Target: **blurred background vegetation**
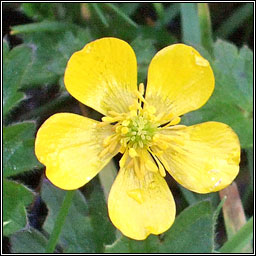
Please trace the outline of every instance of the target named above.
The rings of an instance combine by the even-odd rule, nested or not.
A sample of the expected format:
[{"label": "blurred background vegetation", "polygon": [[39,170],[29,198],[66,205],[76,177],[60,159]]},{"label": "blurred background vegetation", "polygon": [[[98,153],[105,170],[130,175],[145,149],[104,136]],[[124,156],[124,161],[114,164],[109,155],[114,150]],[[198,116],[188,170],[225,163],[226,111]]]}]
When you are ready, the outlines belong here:
[{"label": "blurred background vegetation", "polygon": [[[37,129],[52,114],[60,112],[69,112],[81,114],[97,119],[102,117],[91,109],[80,104],[66,92],[63,80],[63,76],[67,61],[74,51],[79,50],[87,43],[98,38],[109,36],[121,38],[131,44],[136,54],[138,62],[138,82],[145,82],[150,61],[157,51],[170,44],[181,42],[194,46],[211,64],[215,73],[216,87],[213,96],[204,107],[183,117],[182,122],[188,125],[210,120],[220,121],[229,125],[237,132],[242,146],[241,169],[236,181],[241,198],[242,208],[246,220],[253,216],[253,61],[254,36],[253,31],[253,3],[211,3],[199,6],[194,3],[3,3],[2,17],[3,25],[3,47],[4,81],[3,90],[4,156],[3,160],[4,174],[4,252],[44,252],[48,237],[52,230],[64,192],[50,185],[44,177],[44,168],[34,157],[34,140]],[[77,193],[71,211],[78,213],[69,217],[56,250],[60,252],[199,252],[205,253],[217,251],[226,252],[247,252],[251,251],[252,223],[247,222],[245,233],[240,234],[240,244],[234,238],[235,232],[230,235],[226,217],[218,213],[220,200],[218,193],[199,195],[188,191],[180,186],[168,175],[167,179],[177,204],[177,215],[181,214],[174,227],[157,241],[151,235],[147,240],[147,244],[132,241],[117,234],[108,219],[104,194],[106,195],[117,170],[118,155],[105,170],[104,177],[96,178]],[[189,226],[184,237],[180,236],[179,228],[183,226],[189,215],[197,216],[197,209],[201,209],[202,215],[198,215],[196,226]],[[194,240],[196,235],[201,242],[184,247],[185,238]],[[116,236],[120,239],[116,247],[104,247],[115,242]],[[158,250],[158,241],[168,241],[169,247],[163,242]],[[175,237],[176,246],[169,241]],[[199,228],[204,217],[204,228]],[[197,234],[195,230],[199,231],[204,235]]]}]

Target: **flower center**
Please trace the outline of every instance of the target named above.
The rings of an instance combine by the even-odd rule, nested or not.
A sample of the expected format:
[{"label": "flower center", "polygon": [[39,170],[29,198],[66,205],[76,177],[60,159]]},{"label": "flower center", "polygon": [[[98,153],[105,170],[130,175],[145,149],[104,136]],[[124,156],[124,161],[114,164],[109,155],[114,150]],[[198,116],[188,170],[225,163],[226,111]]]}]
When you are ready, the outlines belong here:
[{"label": "flower center", "polygon": [[121,122],[119,124],[116,128],[116,132],[119,133],[121,138],[120,141],[121,146],[131,148],[137,149],[138,148],[146,148],[150,146],[151,146],[152,139],[156,131],[157,127],[152,121],[152,114],[151,114],[146,111],[141,111],[144,113],[139,113],[138,115],[132,116],[132,115]]}]

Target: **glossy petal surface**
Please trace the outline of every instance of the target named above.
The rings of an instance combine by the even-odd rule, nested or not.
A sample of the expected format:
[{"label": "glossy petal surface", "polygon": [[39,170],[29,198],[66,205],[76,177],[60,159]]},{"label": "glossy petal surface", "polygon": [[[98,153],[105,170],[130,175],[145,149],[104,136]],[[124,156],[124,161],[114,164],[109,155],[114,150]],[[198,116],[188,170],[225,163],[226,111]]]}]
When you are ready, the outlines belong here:
[{"label": "glossy petal surface", "polygon": [[150,234],[159,234],[169,229],[173,222],[174,221],[176,209],[174,200],[170,190],[166,182],[163,177],[161,177],[159,173],[148,172],[143,179],[138,179],[134,172],[133,167],[121,168],[109,194],[108,205],[110,219],[113,223],[124,235],[137,240],[143,240]]},{"label": "glossy petal surface", "polygon": [[[194,48],[183,44],[174,44],[161,50],[155,55],[150,64],[148,74],[148,81],[146,93],[146,99],[148,103],[156,108],[157,114],[162,116],[162,123],[168,121],[174,117],[176,117],[197,109],[204,105],[211,95],[214,88],[214,77],[213,72],[208,61],[203,58]],[[167,118],[167,114],[172,114],[172,117]]]},{"label": "glossy petal surface", "polygon": [[135,53],[128,43],[116,38],[102,38],[94,41],[88,44],[80,51],[74,53],[69,60],[64,77],[64,82],[67,89],[71,95],[84,104],[100,112],[105,115],[107,115],[110,109],[119,113],[128,112],[128,107],[134,102],[135,98],[134,92],[137,88],[137,65]]},{"label": "glossy petal surface", "polygon": [[205,122],[205,123],[194,125],[189,127],[179,126],[162,130],[163,137],[162,138],[165,142],[168,137],[168,147],[161,156],[164,160],[170,173],[175,180],[188,189],[200,193],[207,193],[221,190],[230,184],[234,180],[237,175],[239,170],[240,154],[240,144],[237,136],[230,127],[222,123],[216,122]]},{"label": "glossy petal surface", "polygon": [[79,188],[91,180],[108,162],[117,152],[113,152],[112,154],[107,154],[101,158],[98,156],[103,149],[102,143],[105,138],[113,133],[111,126],[100,127],[97,126],[98,122],[88,118],[74,114],[66,113],[60,113],[52,116],[41,126],[37,133],[35,145],[35,153],[40,162],[46,166],[46,176],[53,184],[63,189],[70,190]]}]

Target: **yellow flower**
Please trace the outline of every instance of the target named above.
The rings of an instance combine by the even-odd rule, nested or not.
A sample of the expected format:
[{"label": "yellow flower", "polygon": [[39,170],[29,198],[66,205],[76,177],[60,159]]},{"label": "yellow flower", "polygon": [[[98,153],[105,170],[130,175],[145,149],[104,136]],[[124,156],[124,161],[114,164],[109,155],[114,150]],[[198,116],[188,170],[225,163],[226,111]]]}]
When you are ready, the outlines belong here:
[{"label": "yellow flower", "polygon": [[220,190],[229,185],[238,174],[240,157],[240,147],[238,137],[229,126],[218,122],[207,122],[190,126],[178,125],[181,115],[199,108],[206,103],[214,89],[214,76],[209,63],[192,47],[182,44],[174,44],[163,49],[155,55],[149,66],[146,94],[142,83],[137,88],[137,64],[134,52],[127,42],[114,38],[103,38],[87,44],[82,50],[74,53],[68,63],[64,78],[66,88],[77,100],[105,115],[100,122],[79,115],[68,113],[61,113],[53,115],[42,125],[37,134],[35,146],[35,151],[39,161],[46,165],[46,175],[53,184],[63,189],[70,190],[77,189],[88,182],[119,152],[123,153],[120,163],[120,169],[109,194],[108,203],[109,216],[114,225],[126,236],[139,240],[145,239],[149,234],[159,234],[170,228],[175,218],[175,202],[164,177],[168,171],[176,181],[189,190],[200,193],[207,193]]}]

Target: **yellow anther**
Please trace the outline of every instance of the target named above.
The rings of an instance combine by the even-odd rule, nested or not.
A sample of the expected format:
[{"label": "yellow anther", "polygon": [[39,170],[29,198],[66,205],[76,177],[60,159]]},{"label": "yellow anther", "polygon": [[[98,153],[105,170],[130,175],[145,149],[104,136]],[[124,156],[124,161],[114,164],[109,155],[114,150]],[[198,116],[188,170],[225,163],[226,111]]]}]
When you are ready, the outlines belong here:
[{"label": "yellow anther", "polygon": [[158,117],[157,115],[157,120],[159,120],[159,122],[163,123],[170,120],[174,118],[174,117],[173,113],[171,113],[167,115],[163,115],[163,113],[159,113]]},{"label": "yellow anther", "polygon": [[115,117],[111,117],[105,116],[103,118],[102,116],[102,121],[105,122],[110,123],[115,122],[119,120],[120,120],[120,116]]},{"label": "yellow anther", "polygon": [[164,177],[166,175],[165,170],[162,164],[157,157],[155,153],[150,150],[149,151],[152,155],[156,162],[157,163],[160,174],[160,175]]},{"label": "yellow anther", "polygon": [[110,117],[104,116],[103,118],[102,116],[102,121],[105,122],[110,122],[112,119],[112,117]]},{"label": "yellow anther", "polygon": [[109,123],[103,122],[99,122],[98,124],[97,122],[97,127],[100,127],[98,128],[103,127],[109,125]]},{"label": "yellow anther", "polygon": [[172,119],[171,122],[170,122],[166,125],[163,127],[161,128],[166,128],[170,126],[177,125],[179,122],[180,124],[181,118],[180,117],[176,117]]},{"label": "yellow anther", "polygon": [[160,162],[159,169],[160,175],[163,177],[167,176],[166,175],[165,169],[163,167],[161,163]]},{"label": "yellow anther", "polygon": [[134,158],[134,157],[138,156],[138,155],[135,149],[134,148],[130,148],[129,151],[129,153],[130,157]]},{"label": "yellow anther", "polygon": [[124,167],[126,163],[127,159],[129,155],[128,150],[126,150],[121,159],[119,162],[119,164],[120,168]]},{"label": "yellow anther", "polygon": [[178,125],[176,124],[180,123],[181,119],[180,117],[176,117],[169,123],[172,125]]},{"label": "yellow anther", "polygon": [[141,92],[135,91],[135,93],[139,100],[145,103],[145,99],[143,97],[140,93]]},{"label": "yellow anther", "polygon": [[140,95],[144,95],[145,89],[144,85],[145,84],[141,83],[139,85],[139,92],[142,94]]},{"label": "yellow anther", "polygon": [[125,150],[126,152],[127,147],[122,145],[121,146],[119,150],[120,153],[124,154]]},{"label": "yellow anther", "polygon": [[130,124],[130,120],[125,120],[122,122],[122,126],[128,126]]},{"label": "yellow anther", "polygon": [[128,133],[129,132],[129,128],[127,127],[122,127],[121,129],[121,133],[124,135]]},{"label": "yellow anther", "polygon": [[115,130],[118,134],[121,130],[122,128],[122,126],[121,125],[118,125]]}]

